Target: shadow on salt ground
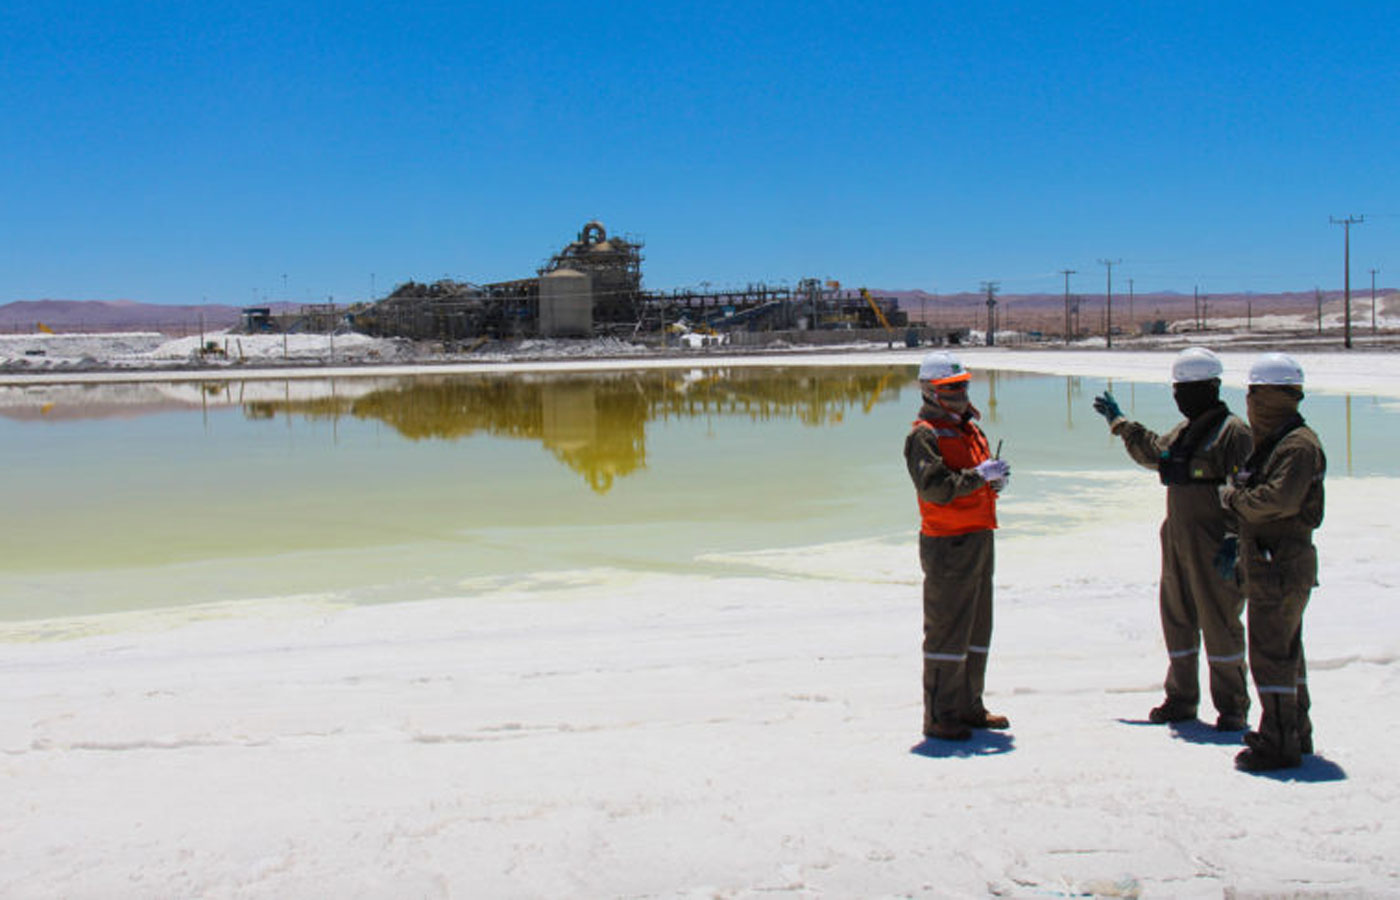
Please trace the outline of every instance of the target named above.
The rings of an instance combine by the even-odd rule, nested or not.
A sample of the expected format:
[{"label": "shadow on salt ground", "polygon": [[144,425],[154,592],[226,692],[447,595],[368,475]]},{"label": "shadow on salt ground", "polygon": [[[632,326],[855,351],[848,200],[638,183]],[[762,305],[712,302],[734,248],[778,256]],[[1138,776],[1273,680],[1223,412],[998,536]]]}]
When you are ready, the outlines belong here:
[{"label": "shadow on salt ground", "polygon": [[[1305,755],[1301,766],[1291,769],[1246,773],[1258,777],[1283,782],[1327,783],[1346,780],[1348,776],[1339,765],[1319,755]],[[1166,727],[1175,739],[1203,745],[1229,746],[1243,749],[1243,731],[1219,732],[1212,726],[1198,720],[1169,723]],[[1160,724],[1141,719],[1121,719],[1117,722],[1131,726],[1164,727]]]},{"label": "shadow on salt ground", "polygon": [[1231,746],[1243,747],[1242,738],[1244,731],[1219,732],[1212,726],[1197,719],[1168,723],[1155,723],[1145,719],[1130,719],[1118,718],[1118,723],[1132,726],[1169,730],[1173,738],[1197,744]]},{"label": "shadow on salt ground", "polygon": [[1243,730],[1221,732],[1198,719],[1171,723],[1167,726],[1170,730],[1174,738],[1196,744],[1237,746],[1243,748]]},{"label": "shadow on salt ground", "polygon": [[1304,755],[1302,765],[1296,768],[1261,772],[1248,772],[1244,774],[1280,782],[1294,782],[1317,783],[1335,782],[1347,780],[1348,776],[1339,765],[1319,755]]},{"label": "shadow on salt ground", "polygon": [[961,758],[1004,754],[1015,749],[1014,737],[1003,732],[976,730],[968,741],[951,741],[927,738],[910,748],[909,753],[929,758]]}]

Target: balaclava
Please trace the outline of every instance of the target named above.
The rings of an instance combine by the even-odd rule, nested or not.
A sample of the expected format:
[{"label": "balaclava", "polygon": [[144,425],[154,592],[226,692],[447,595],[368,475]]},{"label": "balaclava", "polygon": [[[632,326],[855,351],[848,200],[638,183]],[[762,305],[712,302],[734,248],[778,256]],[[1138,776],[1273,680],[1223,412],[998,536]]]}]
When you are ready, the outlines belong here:
[{"label": "balaclava", "polygon": [[1293,385],[1258,385],[1250,387],[1246,400],[1247,414],[1256,446],[1272,435],[1286,422],[1297,415],[1303,392],[1301,388]]},{"label": "balaclava", "polygon": [[1173,386],[1173,394],[1179,410],[1188,420],[1192,420],[1216,406],[1220,401],[1220,379],[1209,379],[1201,381],[1179,382]]}]

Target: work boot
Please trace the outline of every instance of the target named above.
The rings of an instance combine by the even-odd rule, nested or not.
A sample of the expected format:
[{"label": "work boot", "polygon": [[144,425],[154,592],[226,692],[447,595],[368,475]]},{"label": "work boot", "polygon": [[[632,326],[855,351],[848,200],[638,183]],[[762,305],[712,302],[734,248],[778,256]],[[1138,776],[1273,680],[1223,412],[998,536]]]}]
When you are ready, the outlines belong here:
[{"label": "work boot", "polygon": [[979,729],[1009,729],[1009,718],[1003,715],[995,714],[983,710],[979,713],[967,714],[961,719],[965,725]]},{"label": "work boot", "polygon": [[924,732],[925,736],[947,741],[962,741],[970,739],[972,732],[970,728],[960,723],[952,723],[936,722]]},{"label": "work boot", "polygon": [[1291,768],[1295,768],[1301,765],[1301,759],[1290,757],[1266,748],[1247,747],[1235,756],[1234,764],[1237,769],[1248,772],[1260,772]]},{"label": "work boot", "polygon": [[[1257,732],[1251,731],[1244,735],[1244,741],[1250,748],[1266,748],[1265,738]],[[1300,755],[1312,755],[1314,752],[1311,735],[1300,737],[1299,744]]]},{"label": "work boot", "polygon": [[1242,737],[1247,749],[1239,753],[1235,759],[1236,768],[1246,771],[1268,771],[1277,769],[1298,767],[1301,763],[1301,743],[1296,732],[1296,717],[1293,697],[1270,695],[1263,701],[1264,711],[1259,730],[1248,732]]},{"label": "work boot", "polygon": [[1197,712],[1195,707],[1189,706],[1169,698],[1162,704],[1150,710],[1148,717],[1149,721],[1156,724],[1162,724],[1195,719]]},{"label": "work boot", "polygon": [[1235,732],[1246,731],[1248,727],[1246,720],[1241,716],[1221,713],[1218,717],[1214,728],[1219,732]]}]

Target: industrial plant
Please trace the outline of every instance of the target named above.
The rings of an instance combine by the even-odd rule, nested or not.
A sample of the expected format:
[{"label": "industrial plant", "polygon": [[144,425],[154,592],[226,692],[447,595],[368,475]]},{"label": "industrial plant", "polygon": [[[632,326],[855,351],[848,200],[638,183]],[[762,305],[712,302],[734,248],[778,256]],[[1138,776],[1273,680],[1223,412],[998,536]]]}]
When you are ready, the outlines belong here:
[{"label": "industrial plant", "polygon": [[349,311],[353,329],[376,336],[457,342],[488,339],[618,336],[625,337],[683,331],[710,334],[740,331],[882,329],[890,333],[909,324],[895,299],[870,295],[866,290],[843,290],[837,282],[803,278],[795,287],[754,284],[738,290],[650,292],[642,284],[643,241],[609,235],[601,221],[589,221],[576,237],[529,278],[481,285],[444,279],[428,284],[411,281],[397,286],[387,297]]}]

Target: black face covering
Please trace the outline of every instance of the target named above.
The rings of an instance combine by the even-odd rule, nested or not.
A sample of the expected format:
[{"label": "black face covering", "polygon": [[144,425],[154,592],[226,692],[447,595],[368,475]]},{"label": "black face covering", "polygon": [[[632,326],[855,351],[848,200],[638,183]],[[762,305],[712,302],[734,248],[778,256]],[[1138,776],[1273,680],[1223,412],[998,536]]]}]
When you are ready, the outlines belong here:
[{"label": "black face covering", "polygon": [[1210,379],[1205,381],[1185,382],[1175,384],[1173,390],[1175,400],[1179,410],[1189,420],[1193,420],[1216,406],[1219,402],[1220,379]]}]

